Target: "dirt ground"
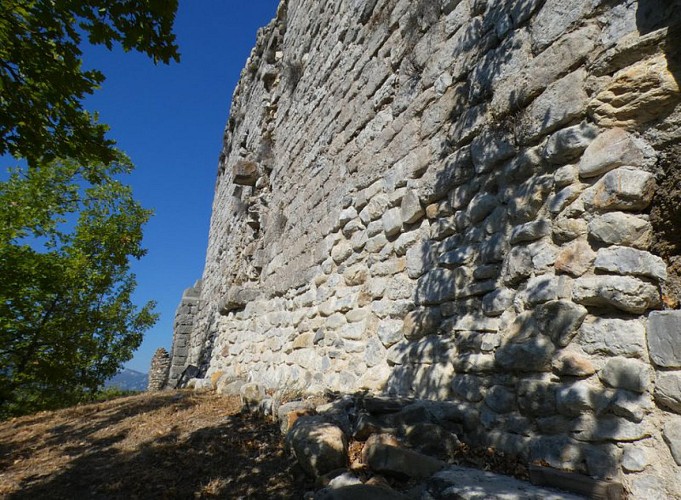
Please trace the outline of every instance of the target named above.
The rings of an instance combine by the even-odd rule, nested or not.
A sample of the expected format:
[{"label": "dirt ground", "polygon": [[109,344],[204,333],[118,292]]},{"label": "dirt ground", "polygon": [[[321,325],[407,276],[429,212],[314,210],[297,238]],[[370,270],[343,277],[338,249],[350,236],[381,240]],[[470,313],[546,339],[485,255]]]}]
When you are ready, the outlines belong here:
[{"label": "dirt ground", "polygon": [[0,499],[51,499],[104,498],[110,499],[217,498],[301,498],[304,492],[295,487],[290,471],[292,464],[284,451],[280,434],[277,426],[256,416],[242,414],[239,399],[194,394],[189,392],[164,392],[133,396],[102,403],[75,407],[55,412],[45,412],[0,423]]}]

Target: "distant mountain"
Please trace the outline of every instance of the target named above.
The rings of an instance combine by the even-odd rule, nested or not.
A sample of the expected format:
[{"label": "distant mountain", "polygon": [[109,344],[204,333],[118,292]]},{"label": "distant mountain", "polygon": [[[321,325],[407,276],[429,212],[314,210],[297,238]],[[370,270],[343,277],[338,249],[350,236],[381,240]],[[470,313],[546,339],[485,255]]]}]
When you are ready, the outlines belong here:
[{"label": "distant mountain", "polygon": [[125,368],[119,373],[110,379],[105,384],[105,388],[116,387],[122,390],[137,391],[143,391],[147,389],[148,379],[148,374]]}]

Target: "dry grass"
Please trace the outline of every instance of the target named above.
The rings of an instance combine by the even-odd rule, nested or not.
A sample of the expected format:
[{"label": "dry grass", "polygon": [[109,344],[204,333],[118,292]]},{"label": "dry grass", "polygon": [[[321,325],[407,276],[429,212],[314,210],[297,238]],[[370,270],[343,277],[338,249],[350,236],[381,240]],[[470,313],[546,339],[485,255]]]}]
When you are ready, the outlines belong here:
[{"label": "dry grass", "polygon": [[0,423],[0,498],[48,498],[52,499],[95,498],[151,499],[156,498],[301,498],[302,492],[296,489],[289,473],[291,463],[285,454],[277,427],[256,417],[241,413],[239,398],[221,398],[211,394],[198,395],[188,392],[165,392],[139,395],[98,404],[86,405],[55,412],[45,412]]}]

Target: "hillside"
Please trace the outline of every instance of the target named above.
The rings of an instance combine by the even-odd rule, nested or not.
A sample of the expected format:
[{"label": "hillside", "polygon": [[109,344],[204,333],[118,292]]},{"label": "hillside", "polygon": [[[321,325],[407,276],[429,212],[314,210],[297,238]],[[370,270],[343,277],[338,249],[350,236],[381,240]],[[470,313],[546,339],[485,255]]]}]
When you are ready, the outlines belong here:
[{"label": "hillside", "polygon": [[216,398],[212,395],[200,395],[184,392],[165,392],[139,395],[98,404],[85,405],[54,412],[45,412],[0,423],[0,499],[142,498],[280,498],[301,497],[301,492],[296,491],[289,473],[290,464],[283,450],[278,429],[270,423],[240,413],[241,407],[238,398]]},{"label": "hillside", "polygon": [[148,374],[125,368],[105,383],[105,387],[116,387],[125,391],[143,391],[147,389],[148,381]]}]

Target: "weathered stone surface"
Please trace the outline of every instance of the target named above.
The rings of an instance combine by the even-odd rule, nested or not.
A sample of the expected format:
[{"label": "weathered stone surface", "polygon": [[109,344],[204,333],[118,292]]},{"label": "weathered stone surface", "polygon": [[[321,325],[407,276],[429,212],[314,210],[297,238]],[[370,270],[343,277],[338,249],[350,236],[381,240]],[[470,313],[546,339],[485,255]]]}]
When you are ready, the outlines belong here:
[{"label": "weathered stone surface", "polygon": [[664,439],[668,446],[677,465],[681,467],[681,417],[674,416],[668,419],[664,425],[663,435]]},{"label": "weathered stone surface", "polygon": [[577,332],[587,314],[587,310],[582,306],[575,304],[568,300],[554,300],[538,305],[534,313],[534,318],[540,331],[551,338],[558,347],[564,347],[568,345]]},{"label": "weathered stone surface", "polygon": [[527,242],[536,240],[548,235],[551,234],[551,225],[549,221],[545,220],[538,220],[521,225],[514,228],[511,234],[510,243],[515,244],[522,242]]},{"label": "weathered stone surface", "polygon": [[527,109],[522,120],[521,131],[522,140],[526,143],[530,143],[542,135],[552,131],[567,123],[578,118],[583,115],[586,104],[588,98],[584,89],[584,81],[586,77],[586,73],[582,68],[571,73],[549,86]]},{"label": "weathered stone surface", "polygon": [[384,485],[359,484],[336,486],[325,488],[315,493],[314,500],[406,500],[408,497]]},{"label": "weathered stone surface", "polygon": [[383,214],[381,218],[386,236],[392,237],[400,233],[402,229],[402,220],[401,213],[399,208],[392,208],[387,211]]},{"label": "weathered stone surface", "polygon": [[585,381],[580,381],[568,386],[559,388],[556,392],[556,407],[559,413],[572,417],[576,417],[585,412],[592,411],[600,404],[599,399],[600,395],[598,387],[595,387]]},{"label": "weathered stone surface", "polygon": [[596,277],[582,277],[575,280],[573,291],[573,301],[588,306],[612,307],[635,314],[640,314],[651,308],[659,307],[661,303],[658,290],[655,286],[630,276],[600,276]]},{"label": "weathered stone surface", "polygon": [[644,324],[637,320],[627,320],[612,318],[589,317],[581,326],[577,340],[582,349],[589,354],[603,354],[611,356],[638,357],[644,357],[646,350],[646,333]]},{"label": "weathered stone surface", "polygon": [[610,416],[603,416],[583,415],[575,426],[574,436],[576,440],[593,442],[602,441],[638,441],[651,435],[651,429],[646,422],[636,423],[622,418]]},{"label": "weathered stone surface", "polygon": [[647,390],[650,384],[651,378],[651,373],[648,365],[640,361],[625,358],[617,357],[608,360],[599,373],[599,377],[602,382],[611,387],[620,388],[636,392],[641,393]]},{"label": "weathered stone surface", "polygon": [[510,337],[498,348],[495,354],[495,361],[501,367],[508,370],[517,371],[546,371],[550,369],[550,362],[555,350],[555,346],[549,337],[539,334],[525,338],[521,336]]},{"label": "weathered stone surface", "polygon": [[345,466],[347,459],[347,440],[342,430],[335,425],[324,421],[319,417],[299,417],[286,437],[298,462],[305,472],[314,477],[318,477],[328,472]]},{"label": "weathered stone surface", "polygon": [[635,445],[628,445],[623,449],[622,462],[622,466],[625,471],[630,472],[638,472],[642,471],[651,463],[647,453],[644,448],[639,447]]},{"label": "weathered stone surface", "polygon": [[635,248],[646,249],[650,246],[652,239],[653,232],[650,222],[638,216],[621,212],[611,212],[595,217],[588,225],[589,234],[597,240],[607,244],[614,245],[630,246]]},{"label": "weathered stone surface", "polygon": [[619,128],[614,128],[601,133],[586,149],[579,163],[579,174],[583,177],[595,177],[621,166],[637,167],[643,165],[646,159],[646,148],[642,145],[641,140],[634,137],[624,130]]},{"label": "weathered stone surface", "polygon": [[606,127],[632,127],[658,118],[681,99],[681,90],[679,86],[678,79],[670,70],[666,55],[662,54],[653,58],[644,60],[617,72],[609,83],[595,97],[589,104],[589,110],[597,124]]},{"label": "weathered stone surface", "polygon": [[594,125],[587,123],[581,123],[581,124],[560,130],[550,136],[544,148],[543,155],[551,163],[559,164],[574,160],[582,153],[597,136],[598,130]]},{"label": "weathered stone surface", "polygon": [[240,393],[242,404],[248,408],[253,408],[257,407],[260,403],[266,396],[266,392],[264,387],[260,384],[251,382],[252,383],[247,383],[241,386],[239,394]]},{"label": "weathered stone surface", "polygon": [[527,286],[522,294],[528,304],[536,304],[553,300],[565,298],[569,297],[572,285],[572,281],[567,276],[558,276],[544,275],[528,279]]},{"label": "weathered stone surface", "polygon": [[488,294],[483,297],[482,307],[483,313],[489,316],[499,316],[512,305],[515,294],[513,290],[506,288],[500,288]]},{"label": "weathered stone surface", "polygon": [[628,167],[620,167],[607,173],[591,188],[586,190],[583,195],[583,201],[586,206],[601,210],[618,210],[637,211],[645,209],[651,203],[655,188],[655,177],[650,173],[639,169]]},{"label": "weathered stone surface", "polygon": [[590,269],[596,258],[596,253],[592,250],[590,245],[585,240],[577,240],[564,248],[557,254],[555,265],[555,270],[569,274],[575,277],[579,277],[585,273]]},{"label": "weathered stone surface", "polygon": [[400,209],[401,218],[403,223],[408,224],[412,224],[417,222],[424,216],[425,212],[422,207],[416,193],[412,190],[408,190],[402,199]]},{"label": "weathered stone surface", "polygon": [[508,413],[516,408],[516,397],[515,392],[503,386],[498,385],[490,388],[487,392],[485,398],[485,404],[495,412],[503,414],[504,413]]},{"label": "weathered stone surface", "polygon": [[407,426],[404,432],[406,443],[410,446],[422,453],[433,456],[443,458],[454,456],[461,444],[456,435],[444,429],[442,426],[427,422],[421,422]]},{"label": "weathered stone surface", "polygon": [[620,274],[642,276],[651,278],[662,281],[666,280],[667,276],[666,263],[660,258],[646,251],[638,250],[626,247],[613,246],[615,247],[602,248],[598,251],[595,262],[595,269]]},{"label": "weathered stone surface", "polygon": [[656,377],[655,398],[659,404],[668,409],[677,413],[681,414],[681,371],[674,371],[672,372],[658,372]]},{"label": "weathered stone surface", "polygon": [[531,380],[522,380],[517,387],[517,397],[518,405],[521,411],[526,414],[536,416],[544,416],[556,414],[556,394],[557,386],[549,381],[543,380]]},{"label": "weathered stone surface", "polygon": [[409,340],[413,340],[437,333],[442,321],[442,316],[438,307],[430,307],[426,308],[420,308],[410,312],[404,317],[402,329],[402,335]]},{"label": "weathered stone surface", "polygon": [[398,445],[386,443],[379,439],[368,439],[362,452],[363,459],[374,471],[405,476],[415,478],[425,478],[430,476],[444,467],[444,463],[438,460],[423,454],[401,447]]},{"label": "weathered stone surface", "polygon": [[553,222],[553,236],[555,240],[562,243],[567,242],[586,234],[587,232],[587,225],[586,221],[564,217],[560,217]]},{"label": "weathered stone surface", "polygon": [[681,368],[681,311],[654,311],[649,315],[648,322],[648,345],[651,359],[656,365],[667,368]]},{"label": "weathered stone surface", "polygon": [[596,369],[588,358],[575,353],[565,352],[555,358],[552,363],[553,370],[560,375],[580,377],[586,377],[595,373]]},{"label": "weathered stone surface", "polygon": [[250,160],[240,159],[234,165],[232,169],[233,181],[234,184],[249,186],[254,186],[260,175],[258,164]]}]

